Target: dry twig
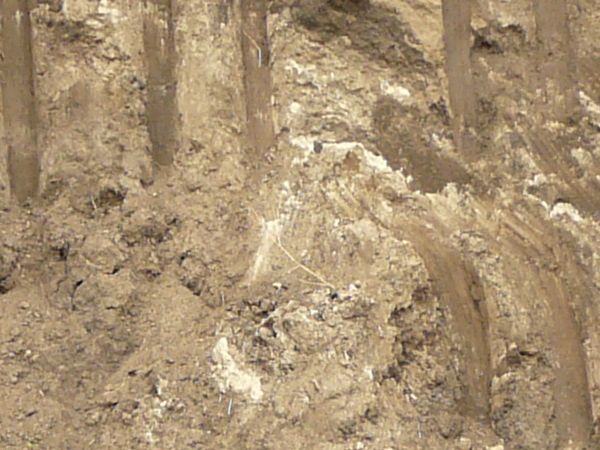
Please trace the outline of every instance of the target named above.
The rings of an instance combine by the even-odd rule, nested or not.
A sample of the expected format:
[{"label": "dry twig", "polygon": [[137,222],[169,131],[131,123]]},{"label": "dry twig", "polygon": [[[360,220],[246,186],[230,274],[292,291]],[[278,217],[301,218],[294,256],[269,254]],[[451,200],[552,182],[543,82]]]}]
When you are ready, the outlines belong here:
[{"label": "dry twig", "polygon": [[279,236],[275,241],[275,242],[281,251],[294,263],[300,268],[321,282],[321,284],[335,290],[335,286],[326,280],[320,275],[303,264],[301,263],[282,245]]}]

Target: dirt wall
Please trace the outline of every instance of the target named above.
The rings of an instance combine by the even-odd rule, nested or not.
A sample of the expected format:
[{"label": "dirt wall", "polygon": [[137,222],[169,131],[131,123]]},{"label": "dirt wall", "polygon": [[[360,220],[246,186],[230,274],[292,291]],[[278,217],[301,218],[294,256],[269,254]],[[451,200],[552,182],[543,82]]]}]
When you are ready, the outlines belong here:
[{"label": "dirt wall", "polygon": [[[597,193],[600,173],[600,86],[598,82],[598,0],[550,2],[481,0],[472,3],[430,0],[187,1],[69,0],[39,4],[31,10],[31,52],[3,33],[1,133],[8,144],[17,120],[35,132],[41,171],[38,198],[20,207],[15,201],[4,158],[0,164],[0,391],[0,448],[66,448],[428,449],[583,449],[598,446],[600,331],[597,301],[600,296],[600,213]],[[23,66],[8,63],[31,53],[32,79],[15,77]],[[170,167],[163,177],[155,163]]]}]

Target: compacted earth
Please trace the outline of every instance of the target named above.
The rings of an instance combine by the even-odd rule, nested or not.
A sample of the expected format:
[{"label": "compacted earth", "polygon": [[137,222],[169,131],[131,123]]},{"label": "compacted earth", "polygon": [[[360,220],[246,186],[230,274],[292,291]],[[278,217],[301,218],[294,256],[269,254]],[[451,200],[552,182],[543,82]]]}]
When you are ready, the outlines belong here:
[{"label": "compacted earth", "polygon": [[[33,74],[36,143],[42,172],[37,197],[19,204],[11,187],[25,176],[0,157],[0,449],[279,449],[284,450],[519,449],[600,449],[600,14],[600,0],[211,0],[67,0],[29,2],[31,59],[22,69]],[[5,7],[2,14],[0,136],[10,136],[22,101],[11,89],[11,58],[20,39],[11,39]]]}]

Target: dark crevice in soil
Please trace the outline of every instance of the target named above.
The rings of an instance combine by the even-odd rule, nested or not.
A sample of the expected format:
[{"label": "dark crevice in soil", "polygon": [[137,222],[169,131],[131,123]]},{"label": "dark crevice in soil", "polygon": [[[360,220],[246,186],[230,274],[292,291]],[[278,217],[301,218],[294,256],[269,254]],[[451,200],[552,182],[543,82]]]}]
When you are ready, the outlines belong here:
[{"label": "dark crevice in soil", "polygon": [[[419,131],[424,129],[424,122],[426,114],[412,108],[404,106],[389,97],[382,97],[376,102],[372,115],[373,127],[376,132],[376,142],[377,148],[393,170],[405,169],[406,174],[414,177],[410,187],[425,192],[439,192],[449,183],[456,183],[459,187],[471,183],[472,179],[469,173],[456,161],[439,153],[430,145]],[[443,121],[443,108],[442,116],[439,122]]]},{"label": "dark crevice in soil", "polygon": [[6,277],[2,278],[0,278],[0,296],[8,293],[11,289],[12,288],[10,284],[10,278]]},{"label": "dark crevice in soil", "polygon": [[122,205],[126,197],[125,193],[116,189],[111,188],[107,188],[100,191],[96,197],[95,201],[96,207],[101,208],[111,208],[118,207]]},{"label": "dark crevice in soil", "polygon": [[522,27],[513,24],[505,26],[500,26],[496,24],[490,24],[485,27],[474,31],[474,41],[470,52],[474,55],[496,56],[499,58],[506,53],[515,54],[519,54],[531,50],[527,42],[527,36],[525,31]]},{"label": "dark crevice in soil", "polygon": [[379,61],[393,68],[420,71],[431,69],[432,65],[426,60],[422,52],[408,43],[418,41],[406,25],[401,22],[388,10],[364,0],[341,1],[335,0],[303,0],[295,3],[292,8],[292,15],[299,24],[314,33],[313,37],[325,43],[339,36],[346,36],[350,39],[352,48],[362,53],[367,57]]}]

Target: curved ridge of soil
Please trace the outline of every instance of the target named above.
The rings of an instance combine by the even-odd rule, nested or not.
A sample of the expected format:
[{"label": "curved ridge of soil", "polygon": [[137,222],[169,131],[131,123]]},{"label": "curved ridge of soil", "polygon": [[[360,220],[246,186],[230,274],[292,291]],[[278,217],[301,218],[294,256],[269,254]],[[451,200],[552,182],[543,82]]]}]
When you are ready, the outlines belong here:
[{"label": "curved ridge of soil", "polygon": [[472,266],[462,256],[459,251],[452,248],[421,229],[414,229],[409,232],[409,239],[423,260],[430,275],[434,292],[451,313],[453,326],[459,337],[465,376],[464,380],[465,394],[463,405],[465,413],[489,421],[491,368],[491,362],[488,331],[488,321],[482,287],[477,274]]},{"label": "curved ridge of soil", "polygon": [[[488,316],[483,288],[478,275],[472,264],[462,256],[460,252],[436,237],[437,233],[428,229],[425,223],[405,223],[401,225],[392,226],[393,232],[413,245],[422,259],[429,274],[434,293],[439,297],[442,304],[450,311],[454,330],[458,337],[461,351],[461,361],[464,366],[464,397],[462,401],[464,412],[485,422],[489,422],[490,402],[490,386],[492,375],[492,368],[489,333]],[[385,228],[391,228],[375,217],[371,217]]]},{"label": "curved ridge of soil", "polygon": [[506,225],[508,232],[501,241],[513,255],[517,255],[529,262],[522,265],[516,282],[530,282],[530,296],[542,298],[546,309],[540,319],[540,324],[547,343],[553,350],[557,360],[553,367],[555,378],[553,382],[554,402],[554,413],[559,442],[562,447],[571,444],[583,446],[589,442],[593,422],[585,353],[583,348],[580,326],[573,311],[572,297],[560,274],[561,261],[555,257],[552,248],[558,244],[555,238],[535,227],[536,220],[531,216],[527,224],[515,216],[507,218]]}]

